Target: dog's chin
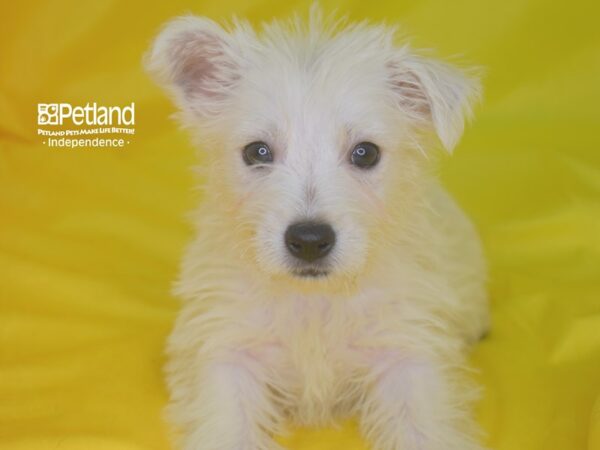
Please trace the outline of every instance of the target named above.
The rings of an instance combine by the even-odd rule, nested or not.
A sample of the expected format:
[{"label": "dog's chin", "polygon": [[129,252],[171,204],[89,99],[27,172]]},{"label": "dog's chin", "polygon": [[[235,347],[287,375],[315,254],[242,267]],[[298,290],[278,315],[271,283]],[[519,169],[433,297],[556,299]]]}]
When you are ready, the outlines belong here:
[{"label": "dog's chin", "polygon": [[320,268],[308,267],[310,268],[297,268],[290,271],[291,275],[297,278],[308,280],[315,279],[323,279],[329,277],[330,271],[326,269]]},{"label": "dog's chin", "polygon": [[314,281],[327,279],[333,275],[333,268],[329,261],[325,260],[312,262],[303,262],[295,260],[288,261],[287,274],[297,280],[301,280],[309,282]]}]

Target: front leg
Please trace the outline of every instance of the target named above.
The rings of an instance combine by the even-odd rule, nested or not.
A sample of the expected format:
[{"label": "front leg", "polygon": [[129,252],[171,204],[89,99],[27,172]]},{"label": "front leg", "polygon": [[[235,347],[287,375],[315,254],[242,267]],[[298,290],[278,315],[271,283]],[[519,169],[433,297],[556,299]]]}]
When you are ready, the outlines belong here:
[{"label": "front leg", "polygon": [[[168,408],[168,414],[171,421],[178,429],[179,448],[183,450],[268,450],[281,449],[271,438],[271,434],[276,432],[278,414],[270,398],[264,369],[259,361],[245,352],[231,352],[231,353],[198,361],[194,364],[173,361],[171,366],[178,366],[168,378],[171,392],[171,402]],[[181,373],[182,369],[190,372]]]},{"label": "front leg", "polygon": [[361,430],[376,450],[482,450],[475,440],[476,429],[465,406],[473,396],[473,392],[466,386],[455,382],[451,383],[448,376],[444,372],[443,365],[424,358],[398,357],[388,355],[372,367],[370,375],[371,382],[361,409]]}]

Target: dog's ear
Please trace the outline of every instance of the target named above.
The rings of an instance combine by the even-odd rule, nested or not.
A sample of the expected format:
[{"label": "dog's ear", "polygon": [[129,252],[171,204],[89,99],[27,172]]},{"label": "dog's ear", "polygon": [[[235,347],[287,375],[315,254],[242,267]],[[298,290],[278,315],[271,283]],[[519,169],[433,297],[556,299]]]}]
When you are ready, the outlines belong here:
[{"label": "dog's ear", "polygon": [[145,57],[145,67],[156,79],[174,95],[176,103],[185,112],[189,112],[203,116],[218,113],[219,108],[228,97],[240,76],[241,52],[234,35],[229,33],[216,23],[208,19],[192,16],[176,18],[165,25]]},{"label": "dog's ear", "polygon": [[480,95],[480,86],[478,81],[474,78],[449,65],[410,54],[404,54],[389,64],[391,75],[391,83],[399,106],[417,126],[432,126],[438,137],[446,150],[451,152],[462,135],[465,120],[470,118],[472,111],[472,104]]}]

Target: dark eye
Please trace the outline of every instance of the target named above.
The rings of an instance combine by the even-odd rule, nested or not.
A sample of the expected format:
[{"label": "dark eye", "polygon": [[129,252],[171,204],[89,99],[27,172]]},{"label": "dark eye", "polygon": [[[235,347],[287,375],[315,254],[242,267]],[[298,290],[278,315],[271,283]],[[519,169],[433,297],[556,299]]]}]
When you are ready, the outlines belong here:
[{"label": "dark eye", "polygon": [[267,164],[273,162],[273,155],[267,144],[263,142],[254,142],[245,146],[243,150],[243,156],[244,162],[249,165]]},{"label": "dark eye", "polygon": [[377,164],[379,160],[380,156],[379,148],[375,144],[368,142],[363,142],[356,145],[352,151],[350,158],[352,164],[360,168],[365,169],[371,168]]}]

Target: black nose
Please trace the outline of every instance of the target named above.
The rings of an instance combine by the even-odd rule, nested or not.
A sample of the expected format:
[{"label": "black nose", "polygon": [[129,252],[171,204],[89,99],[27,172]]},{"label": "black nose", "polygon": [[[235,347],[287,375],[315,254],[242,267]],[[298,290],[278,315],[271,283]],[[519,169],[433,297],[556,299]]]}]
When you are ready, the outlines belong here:
[{"label": "black nose", "polygon": [[286,231],[285,236],[285,243],[291,254],[298,258],[308,262],[314,261],[327,255],[331,250],[335,243],[335,233],[331,226],[324,223],[303,222],[290,225]]}]

